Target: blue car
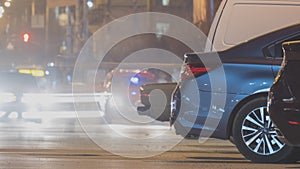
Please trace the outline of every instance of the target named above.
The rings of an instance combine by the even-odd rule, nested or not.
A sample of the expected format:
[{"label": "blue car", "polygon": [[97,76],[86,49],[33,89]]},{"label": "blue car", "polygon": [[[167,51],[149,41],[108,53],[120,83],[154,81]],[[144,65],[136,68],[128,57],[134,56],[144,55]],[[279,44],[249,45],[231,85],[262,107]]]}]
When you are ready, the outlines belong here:
[{"label": "blue car", "polygon": [[300,24],[296,24],[261,36],[222,52],[198,53],[186,54],[184,63],[181,72],[181,80],[172,94],[170,123],[175,127],[176,133],[188,138],[209,137],[224,139],[230,139],[237,147],[240,152],[248,159],[254,162],[265,163],[272,163],[293,162],[298,160],[294,153],[299,153],[297,148],[286,145],[277,138],[275,127],[270,118],[267,112],[267,100],[268,92],[280,67],[283,56],[281,46],[283,42],[300,39]]}]

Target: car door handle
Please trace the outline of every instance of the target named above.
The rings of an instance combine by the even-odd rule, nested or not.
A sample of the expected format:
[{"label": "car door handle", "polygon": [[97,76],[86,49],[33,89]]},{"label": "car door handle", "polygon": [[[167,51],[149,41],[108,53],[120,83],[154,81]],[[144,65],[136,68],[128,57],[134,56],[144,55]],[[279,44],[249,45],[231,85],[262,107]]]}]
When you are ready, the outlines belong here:
[{"label": "car door handle", "polygon": [[288,103],[294,103],[295,99],[295,97],[290,97],[292,98],[286,98],[282,99],[283,102]]}]

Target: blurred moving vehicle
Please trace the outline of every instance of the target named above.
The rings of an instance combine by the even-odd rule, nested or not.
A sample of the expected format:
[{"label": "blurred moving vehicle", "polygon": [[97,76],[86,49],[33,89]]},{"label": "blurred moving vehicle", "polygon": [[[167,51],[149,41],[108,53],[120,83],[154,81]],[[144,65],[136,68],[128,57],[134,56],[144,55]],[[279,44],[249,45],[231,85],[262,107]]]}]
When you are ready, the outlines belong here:
[{"label": "blurred moving vehicle", "polygon": [[283,44],[284,54],[284,59],[282,63],[282,66],[270,90],[268,100],[268,107],[270,116],[272,120],[279,129],[277,131],[280,138],[285,142],[290,145],[296,146],[300,146],[300,118],[299,114],[300,110],[300,80],[298,74],[300,71],[300,41],[295,41],[291,42],[287,42]]},{"label": "blurred moving vehicle", "polygon": [[104,116],[106,121],[110,123],[113,119],[117,119],[122,118],[120,114],[123,112],[125,113],[128,112],[128,114],[132,113],[136,113],[136,108],[141,102],[140,87],[144,85],[152,83],[165,82],[170,82],[172,79],[171,75],[165,72],[153,68],[145,70],[129,69],[115,69],[109,72],[106,77],[104,84],[106,91],[112,94],[110,98],[107,102],[105,108],[105,114]]},{"label": "blurred moving vehicle", "polygon": [[[154,81],[155,77],[156,76],[152,73],[145,70],[142,71],[133,69],[115,69],[113,70],[112,70],[108,73],[104,82],[104,88],[109,92],[117,94],[121,94],[124,95],[124,98],[129,96],[130,100],[130,102],[134,105],[136,105],[139,100],[139,87],[142,85],[148,83],[146,82]],[[120,90],[118,89],[122,90],[122,93],[119,93],[119,91],[114,92],[114,90]]]},{"label": "blurred moving vehicle", "polygon": [[29,108],[30,110],[30,105],[27,104],[23,102],[23,98],[24,94],[29,93],[34,93],[39,92],[39,88],[37,84],[36,78],[30,74],[25,74],[17,72],[1,72],[0,75],[0,81],[1,79],[0,88],[0,111],[2,111],[6,113],[0,117],[2,118],[6,118],[13,112],[17,112],[18,114],[18,118],[21,119],[22,117],[22,113],[28,111]]},{"label": "blurred moving vehicle", "polygon": [[47,75],[45,70],[40,66],[19,66],[13,69],[17,69],[12,71],[16,71],[20,74],[26,74],[34,77],[38,87],[41,89],[45,89],[48,88],[48,84],[47,84],[49,80],[47,79]]},{"label": "blurred moving vehicle", "polygon": [[137,107],[137,112],[138,110],[139,115],[143,115],[148,116],[156,120],[164,122],[169,121],[170,117],[170,108],[169,104],[171,101],[171,95],[177,84],[178,83],[155,83],[153,84],[147,84],[140,87],[140,89],[141,105]]},{"label": "blurred moving vehicle", "polygon": [[[297,156],[295,156],[296,148],[286,145],[278,139],[274,125],[270,119],[267,110],[267,98],[269,90],[279,69],[282,58],[281,43],[300,38],[300,24],[296,24],[267,34],[251,40],[247,42],[221,52],[217,52],[186,54],[181,76],[181,80],[173,93],[171,104],[171,119],[170,123],[175,125],[176,133],[186,137],[193,136],[197,138],[202,133],[211,133],[210,137],[225,139],[231,139],[241,153],[248,159],[254,162],[272,163],[296,161]],[[226,83],[226,87],[222,88],[212,88],[217,85],[211,83],[211,78],[215,79],[214,83]],[[217,98],[224,95],[226,97],[224,108],[221,103],[225,100],[218,100],[212,103],[212,97]],[[216,64],[215,60],[210,59],[214,55],[218,55],[223,64]],[[202,62],[204,60],[211,62],[208,66]],[[226,82],[223,81],[224,73]],[[196,88],[193,88],[193,84],[196,84]],[[210,78],[210,73],[214,76]]]}]

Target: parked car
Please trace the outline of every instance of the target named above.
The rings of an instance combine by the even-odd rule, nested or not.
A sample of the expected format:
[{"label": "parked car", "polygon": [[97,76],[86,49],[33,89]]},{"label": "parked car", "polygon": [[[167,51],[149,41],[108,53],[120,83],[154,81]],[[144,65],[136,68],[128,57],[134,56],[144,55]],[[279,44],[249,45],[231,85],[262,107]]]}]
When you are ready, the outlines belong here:
[{"label": "parked car", "polygon": [[[171,104],[171,126],[173,123],[177,134],[187,137],[190,136],[198,137],[201,132],[212,133],[211,137],[223,139],[231,139],[241,153],[248,159],[254,162],[272,163],[292,161],[297,160],[295,154],[297,148],[286,145],[278,139],[274,125],[270,119],[267,110],[267,98],[269,90],[280,67],[282,56],[281,43],[300,38],[300,24],[296,24],[264,35],[224,51],[218,52],[186,54],[180,81],[173,94]],[[207,59],[212,55],[219,55],[223,64],[210,64],[211,67],[205,67],[202,59]],[[225,88],[212,89],[212,85],[210,79],[210,74],[214,74],[215,83],[225,83],[227,87]],[[212,97],[218,97],[225,94],[225,107],[218,107],[219,102],[212,102]],[[224,80],[221,75],[217,73],[223,70],[226,78],[226,82],[219,80]],[[197,89],[193,90],[192,85],[195,81]],[[212,122],[206,125],[205,121]],[[224,100],[217,100],[222,102]]]},{"label": "parked car", "polygon": [[272,120],[278,128],[278,134],[284,142],[290,145],[296,146],[300,147],[300,118],[299,114],[300,110],[300,80],[298,74],[300,71],[300,41],[295,41],[291,42],[287,42],[283,44],[284,54],[284,58],[281,69],[277,75],[275,80],[270,90],[268,99],[268,103],[269,113]]},{"label": "parked car", "polygon": [[[215,15],[214,19],[209,31],[208,38],[205,48],[205,52],[218,51],[223,51],[254,38],[291,25],[295,24],[299,22],[300,8],[300,1],[288,0],[278,0],[274,1],[264,0],[222,0]],[[140,115],[146,115],[160,121],[165,121],[169,119],[170,106],[167,104],[161,113],[161,109],[156,110],[154,107],[149,105],[149,96],[150,92],[156,89],[160,90],[164,93],[168,100],[171,96],[171,92],[174,88],[174,84],[147,84],[142,89],[141,93],[143,93],[141,96],[142,105],[137,108]],[[277,13],[279,11],[289,11],[287,12]],[[253,20],[248,20],[250,15]],[[153,94],[152,97],[160,97]],[[276,18],[274,20],[269,18]],[[237,31],[239,35],[237,37]]]}]

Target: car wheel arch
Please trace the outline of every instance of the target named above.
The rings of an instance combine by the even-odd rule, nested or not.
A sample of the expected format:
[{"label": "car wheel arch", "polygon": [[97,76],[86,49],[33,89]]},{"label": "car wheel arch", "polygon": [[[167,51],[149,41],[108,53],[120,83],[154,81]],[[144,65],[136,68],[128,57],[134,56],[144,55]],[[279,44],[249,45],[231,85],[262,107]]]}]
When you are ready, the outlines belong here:
[{"label": "car wheel arch", "polygon": [[248,96],[240,101],[234,108],[230,115],[228,122],[227,129],[227,138],[229,138],[233,143],[233,139],[231,139],[233,134],[233,123],[236,116],[238,112],[243,106],[244,105],[251,100],[261,97],[267,97],[268,95],[268,93],[267,92],[264,92],[260,93],[256,93],[252,95]]}]

